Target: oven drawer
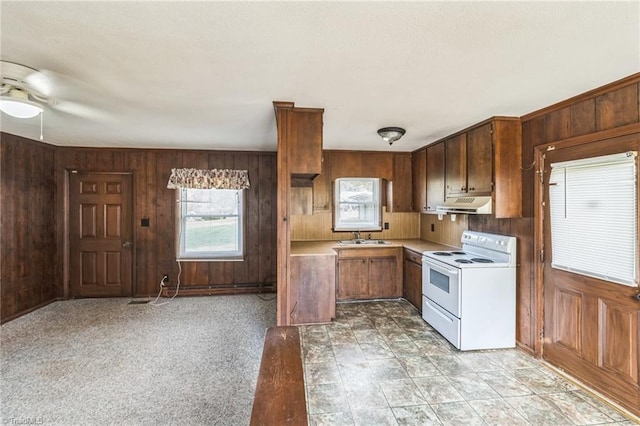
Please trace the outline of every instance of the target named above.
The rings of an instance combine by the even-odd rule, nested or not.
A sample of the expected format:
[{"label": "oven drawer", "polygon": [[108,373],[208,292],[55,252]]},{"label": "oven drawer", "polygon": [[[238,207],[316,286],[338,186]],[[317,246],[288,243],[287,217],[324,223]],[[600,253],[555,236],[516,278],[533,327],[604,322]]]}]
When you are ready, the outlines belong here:
[{"label": "oven drawer", "polygon": [[422,315],[424,320],[428,323],[452,344],[459,349],[461,345],[460,342],[460,319],[451,314],[423,295],[423,310]]}]

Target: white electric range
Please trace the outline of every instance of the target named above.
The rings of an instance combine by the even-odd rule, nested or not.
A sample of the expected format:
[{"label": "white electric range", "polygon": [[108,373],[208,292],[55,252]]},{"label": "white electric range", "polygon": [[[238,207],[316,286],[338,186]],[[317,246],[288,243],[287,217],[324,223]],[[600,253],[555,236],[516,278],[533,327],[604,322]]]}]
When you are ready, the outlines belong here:
[{"label": "white electric range", "polygon": [[461,237],[462,248],[458,250],[444,251],[427,251],[423,253],[423,319],[427,322],[457,348],[461,350],[471,350],[515,347],[515,297],[516,275],[516,237],[505,236],[465,230]]}]

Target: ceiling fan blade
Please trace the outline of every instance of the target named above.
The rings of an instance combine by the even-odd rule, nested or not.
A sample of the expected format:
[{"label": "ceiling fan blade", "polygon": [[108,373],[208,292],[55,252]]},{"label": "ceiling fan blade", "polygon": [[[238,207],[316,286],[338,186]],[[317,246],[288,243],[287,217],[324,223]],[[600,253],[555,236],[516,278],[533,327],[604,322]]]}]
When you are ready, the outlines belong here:
[{"label": "ceiling fan blade", "polygon": [[29,87],[42,94],[46,96],[51,96],[52,87],[52,83],[51,78],[44,73],[39,71],[35,71],[24,78],[24,80],[29,86]]},{"label": "ceiling fan blade", "polygon": [[62,100],[53,100],[48,104],[51,108],[57,111],[87,119],[99,121],[109,121],[114,117],[108,111],[82,104],[77,102]]}]

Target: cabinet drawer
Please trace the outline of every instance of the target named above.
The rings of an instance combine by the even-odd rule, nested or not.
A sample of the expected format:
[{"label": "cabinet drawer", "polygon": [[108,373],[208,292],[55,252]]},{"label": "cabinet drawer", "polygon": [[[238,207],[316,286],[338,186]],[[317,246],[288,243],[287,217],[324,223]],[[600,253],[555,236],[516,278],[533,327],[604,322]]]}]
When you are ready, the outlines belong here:
[{"label": "cabinet drawer", "polygon": [[422,259],[422,254],[408,249],[404,249],[404,256],[405,260],[413,262],[421,265]]},{"label": "cabinet drawer", "polygon": [[460,319],[454,316],[424,296],[423,297],[423,319],[428,323],[452,344],[459,349],[460,347]]},{"label": "cabinet drawer", "polygon": [[357,248],[348,248],[344,249],[338,249],[338,259],[353,258],[370,258],[391,257],[395,257],[398,253],[399,248],[363,248],[365,249]]}]

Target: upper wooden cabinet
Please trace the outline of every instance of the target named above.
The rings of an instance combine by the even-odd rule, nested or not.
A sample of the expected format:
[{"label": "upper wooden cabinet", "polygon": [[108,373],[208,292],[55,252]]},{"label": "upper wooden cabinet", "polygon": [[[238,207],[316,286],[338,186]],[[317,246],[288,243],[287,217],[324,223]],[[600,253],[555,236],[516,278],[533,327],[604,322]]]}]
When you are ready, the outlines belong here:
[{"label": "upper wooden cabinet", "polygon": [[331,190],[330,169],[329,171],[330,162],[323,158],[323,162],[322,173],[313,180],[313,211],[327,211],[331,209]]},{"label": "upper wooden cabinet", "polygon": [[426,197],[427,191],[427,149],[423,149],[412,154],[412,188],[413,210],[422,213],[427,213],[427,201]]},{"label": "upper wooden cabinet", "polygon": [[412,172],[411,155],[407,153],[395,153],[393,156],[393,170],[391,183],[387,195],[387,212],[413,212],[412,187]]},{"label": "upper wooden cabinet", "polygon": [[456,196],[466,193],[466,187],[467,151],[466,147],[467,141],[467,135],[464,133],[450,138],[445,141],[446,173],[445,177],[446,187],[446,197]]},{"label": "upper wooden cabinet", "polygon": [[493,145],[492,136],[492,123],[488,123],[484,125],[469,131],[467,135],[467,192],[471,194],[490,194],[492,191],[492,149]]},{"label": "upper wooden cabinet", "polygon": [[492,191],[492,124],[488,123],[482,126],[445,140],[446,158],[446,197],[466,195],[490,195]]},{"label": "upper wooden cabinet", "polygon": [[287,135],[289,139],[288,148],[288,160],[290,167],[290,173],[293,175],[306,176],[313,178],[322,172],[322,145],[323,109],[309,108],[293,108],[287,121]]},{"label": "upper wooden cabinet", "polygon": [[331,183],[338,178],[353,177],[363,177],[380,178],[389,183],[383,198],[388,212],[413,212],[411,196],[412,192],[411,185],[412,170],[411,165],[411,154],[405,153],[371,152],[328,150],[323,152],[324,158],[322,169],[322,173],[313,180],[313,211],[324,211],[331,210],[332,201],[331,196]]},{"label": "upper wooden cabinet", "polygon": [[519,118],[503,117],[495,117],[444,139],[446,164],[445,173],[446,197],[474,196],[489,195],[493,196],[494,205],[493,214],[498,218],[521,217],[522,201],[521,195],[522,183],[520,166],[521,162],[521,124]]},{"label": "upper wooden cabinet", "polygon": [[437,205],[443,205],[445,198],[445,146],[444,141],[427,146],[426,186],[426,213],[435,213]]}]

